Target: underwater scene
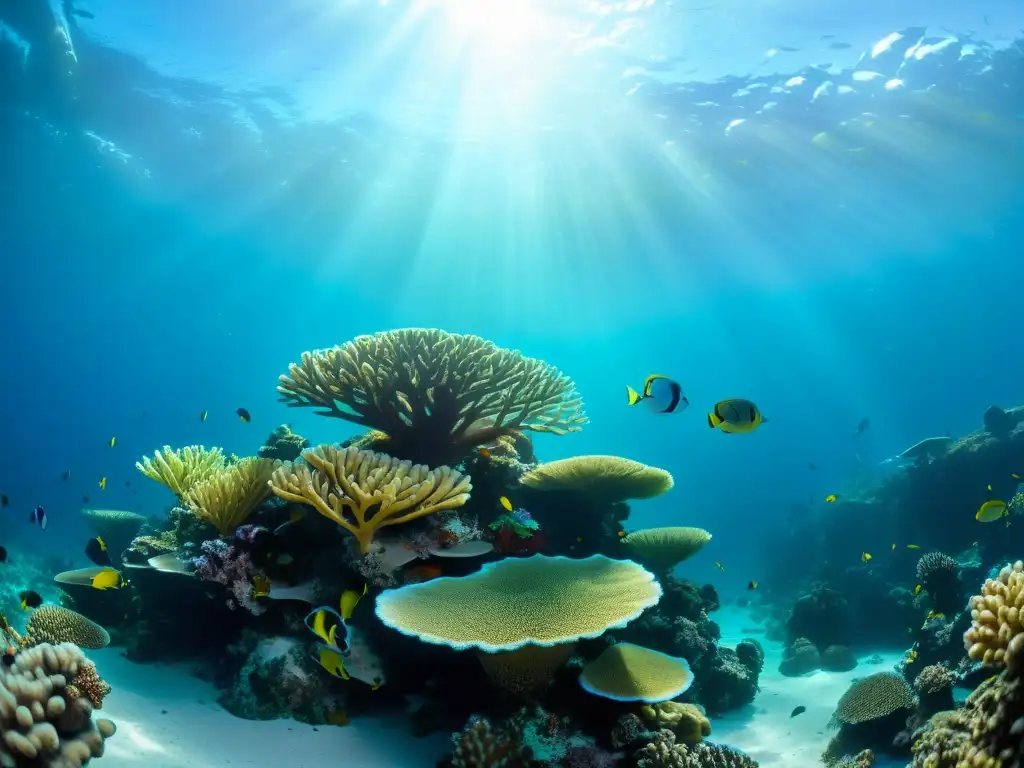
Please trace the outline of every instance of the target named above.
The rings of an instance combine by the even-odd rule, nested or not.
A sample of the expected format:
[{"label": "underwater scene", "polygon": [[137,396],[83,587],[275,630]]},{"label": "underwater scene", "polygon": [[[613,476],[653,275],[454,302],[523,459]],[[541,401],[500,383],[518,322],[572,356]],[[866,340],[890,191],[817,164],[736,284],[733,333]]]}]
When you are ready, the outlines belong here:
[{"label": "underwater scene", "polygon": [[1012,0],[246,0],[0,0],[0,601],[0,768],[815,768],[1020,768],[1024,726],[1024,3]]}]

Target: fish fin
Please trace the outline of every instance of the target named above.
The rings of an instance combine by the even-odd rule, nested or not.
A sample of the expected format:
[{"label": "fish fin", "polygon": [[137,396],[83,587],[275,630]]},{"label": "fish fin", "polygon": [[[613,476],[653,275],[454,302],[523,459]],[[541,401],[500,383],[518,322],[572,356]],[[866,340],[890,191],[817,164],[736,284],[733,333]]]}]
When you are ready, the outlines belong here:
[{"label": "fish fin", "polygon": [[709,413],[707,417],[708,424],[710,428],[715,428],[720,423],[720,419],[716,421],[716,417],[714,413]]},{"label": "fish fin", "polygon": [[628,404],[633,407],[643,399],[641,395],[629,386],[627,384],[627,388]]},{"label": "fish fin", "polygon": [[767,423],[771,420],[770,419],[762,415],[760,420],[763,425],[763,423]]},{"label": "fish fin", "polygon": [[651,396],[651,387],[654,381],[661,380],[668,380],[668,377],[658,374],[652,374],[646,378],[643,388],[644,397],[648,397]]}]

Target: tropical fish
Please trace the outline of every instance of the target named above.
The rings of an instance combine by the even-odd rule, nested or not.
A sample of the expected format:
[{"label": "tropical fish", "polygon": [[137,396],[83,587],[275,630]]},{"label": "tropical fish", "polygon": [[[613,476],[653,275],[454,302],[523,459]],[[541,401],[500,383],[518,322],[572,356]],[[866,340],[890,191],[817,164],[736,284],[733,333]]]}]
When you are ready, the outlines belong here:
[{"label": "tropical fish", "polygon": [[987,486],[987,490],[991,492],[993,490],[991,484],[988,484]]},{"label": "tropical fish", "polygon": [[982,504],[975,516],[976,521],[985,523],[996,521],[1009,515],[1008,505],[1003,500],[989,500]]},{"label": "tropical fish", "polygon": [[90,580],[90,586],[95,589],[99,590],[118,589],[125,587],[128,584],[119,570],[112,568],[106,568],[96,573]]},{"label": "tropical fish", "polygon": [[917,660],[918,654],[917,649],[913,648],[908,655],[906,664],[910,664]]},{"label": "tropical fish", "polygon": [[917,584],[914,589],[913,591],[913,595],[915,596],[919,595],[923,588],[923,585],[919,584]]},{"label": "tropical fish", "polygon": [[716,428],[728,434],[738,434],[754,432],[762,423],[767,421],[753,402],[743,399],[731,399],[721,401],[714,406],[713,412],[708,414],[707,418],[709,427]]},{"label": "tropical fish", "polygon": [[625,537],[627,535],[626,531],[622,530],[617,531],[617,535],[620,539]]},{"label": "tropical fish", "polygon": [[946,617],[943,613],[932,610],[928,613],[926,617],[926,621],[934,619],[943,619]]},{"label": "tropical fish", "polygon": [[891,546],[891,551],[893,551],[894,552],[896,548],[896,544],[894,541]]},{"label": "tropical fish", "polygon": [[247,423],[251,422],[251,416],[249,412],[244,408],[237,408],[236,413],[242,422]]},{"label": "tropical fish", "polygon": [[791,713],[790,718],[795,717],[805,712],[806,712],[806,707],[802,705],[795,707]]},{"label": "tropical fish", "polygon": [[42,506],[36,506],[30,514],[30,522],[33,524],[37,524],[44,532],[47,528],[48,524],[48,517]]},{"label": "tropical fish", "polygon": [[204,423],[207,419],[208,415],[208,410],[205,410],[201,412],[200,417],[200,421]]},{"label": "tropical fish", "polygon": [[828,503],[834,503],[838,500],[838,495],[834,494],[830,494],[825,497],[825,502]]},{"label": "tropical fish", "polygon": [[252,578],[253,589],[252,592],[252,598],[259,598],[269,596],[271,591],[271,580],[265,574],[258,574]]},{"label": "tropical fish", "polygon": [[718,568],[720,570],[724,571],[725,569],[723,565],[719,562],[717,560],[714,564],[714,567]]},{"label": "tropical fish", "polygon": [[346,633],[344,646],[348,646],[347,631],[344,620],[334,609],[324,606],[315,609],[305,617],[304,622],[308,628],[330,646],[337,646],[339,628]]},{"label": "tropical fish", "polygon": [[355,590],[346,590],[342,595],[340,601],[340,615],[343,621],[350,619],[361,597],[366,595],[368,591],[368,587],[365,583],[362,592]]},{"label": "tropical fish", "polygon": [[651,411],[657,413],[683,412],[689,405],[687,398],[683,395],[681,386],[678,382],[661,375],[653,374],[645,380],[642,390],[642,394],[627,386],[628,405],[634,406],[641,402]]},{"label": "tropical fish", "polygon": [[853,435],[857,436],[864,433],[869,428],[870,424],[870,420],[868,417],[864,417],[858,424]]},{"label": "tropical fish", "polygon": [[9,497],[6,495],[0,495],[0,507],[7,507],[9,504]]},{"label": "tropical fish", "polygon": [[817,468],[815,464],[811,462],[808,463],[808,468],[813,471],[816,471]]},{"label": "tropical fish", "polygon": [[102,537],[97,536],[89,540],[85,549],[86,556],[95,564],[99,566],[110,566],[112,565],[107,546]]},{"label": "tropical fish", "polygon": [[347,680],[351,679],[345,668],[342,652],[336,646],[319,643],[316,646],[316,655],[315,657],[322,667],[332,675],[341,679]]},{"label": "tropical fish", "polygon": [[907,543],[906,548],[910,550],[916,550],[920,549],[920,546],[915,544],[908,544]]},{"label": "tropical fish", "polygon": [[758,588],[759,584],[757,581],[753,581],[748,582],[747,589],[750,590],[754,590]]},{"label": "tropical fish", "polygon": [[1021,475],[1020,475],[1016,473],[1011,473],[1011,478],[1018,480],[1022,480]]},{"label": "tropical fish", "polygon": [[0,563],[6,563],[8,555],[6,549],[0,545]]},{"label": "tropical fish", "polygon": [[479,453],[482,457],[486,458],[490,458],[491,454],[489,450],[485,448],[481,448],[479,449]]},{"label": "tropical fish", "polygon": [[110,448],[111,448],[115,447],[116,443],[116,436],[112,436],[109,441],[108,444]]},{"label": "tropical fish", "polygon": [[2,657],[3,664],[8,667],[12,666],[16,658],[17,649],[14,646],[8,647]]},{"label": "tropical fish", "polygon": [[107,477],[103,476],[99,482],[98,484],[100,489],[101,490],[105,490],[107,483]]},{"label": "tropical fish", "polygon": [[26,590],[19,593],[19,598],[22,609],[27,610],[38,608],[43,602],[43,600],[39,593],[33,590]]},{"label": "tropical fish", "polygon": [[500,504],[506,511],[511,512],[513,511],[513,506],[510,500],[506,496],[502,496],[498,499]]},{"label": "tropical fish", "polygon": [[872,555],[867,552],[863,552],[860,559],[862,563],[866,563],[872,560]]}]

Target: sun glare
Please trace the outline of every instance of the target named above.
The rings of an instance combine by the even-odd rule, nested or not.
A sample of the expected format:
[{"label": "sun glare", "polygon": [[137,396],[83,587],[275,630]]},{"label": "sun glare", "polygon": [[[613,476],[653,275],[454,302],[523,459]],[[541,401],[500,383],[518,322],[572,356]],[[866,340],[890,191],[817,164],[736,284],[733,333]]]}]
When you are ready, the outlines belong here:
[{"label": "sun glare", "polygon": [[462,43],[471,45],[489,57],[497,58],[517,55],[546,36],[550,32],[553,21],[533,0],[420,0],[423,6],[434,8],[443,15],[452,37]]}]

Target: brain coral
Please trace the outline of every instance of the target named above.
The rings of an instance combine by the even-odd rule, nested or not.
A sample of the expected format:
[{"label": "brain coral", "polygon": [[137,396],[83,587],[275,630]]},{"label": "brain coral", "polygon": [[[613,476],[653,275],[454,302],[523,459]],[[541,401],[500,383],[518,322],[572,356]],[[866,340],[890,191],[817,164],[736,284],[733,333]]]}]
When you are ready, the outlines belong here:
[{"label": "brain coral", "polygon": [[596,659],[585,666],[579,678],[580,685],[592,694],[619,701],[642,701],[648,703],[662,702],[675,698],[688,690],[694,679],[687,660],[629,643],[619,643],[609,647]]},{"label": "brain coral", "polygon": [[575,491],[588,493],[610,502],[650,498],[663,494],[673,487],[673,478],[667,471],[615,456],[594,455],[574,457],[542,464],[522,475],[520,482],[528,487],[543,491]]},{"label": "brain coral", "polygon": [[1022,634],[1022,620],[1024,612],[1024,562],[1019,561],[1003,568],[996,578],[987,580],[982,587],[981,594],[970,598],[972,625],[964,633],[964,642],[970,657],[987,665],[1011,665],[1016,662],[1007,656],[1011,641]]},{"label": "brain coral", "polygon": [[111,640],[108,632],[101,626],[74,611],[53,604],[45,604],[34,610],[30,616],[26,629],[25,641],[27,645],[36,645],[42,643],[73,643],[83,649],[99,649],[107,646]]},{"label": "brain coral", "polygon": [[490,652],[513,650],[529,644],[551,646],[599,636],[609,629],[623,627],[659,601],[662,591],[652,574],[634,562],[614,560],[598,554],[582,559],[537,555],[527,558],[512,558],[486,564],[479,571],[464,577],[444,577],[383,592],[376,600],[376,615],[388,626],[429,643],[447,645],[458,650],[474,648]]},{"label": "brain coral", "polygon": [[833,717],[833,724],[844,725],[853,725],[885,717],[903,709],[912,709],[916,704],[910,685],[902,676],[893,672],[880,672],[855,681],[840,699]]},{"label": "brain coral", "polygon": [[681,527],[662,527],[638,530],[621,539],[622,543],[638,558],[660,569],[670,569],[692,556],[711,540],[711,534],[701,528]]}]

